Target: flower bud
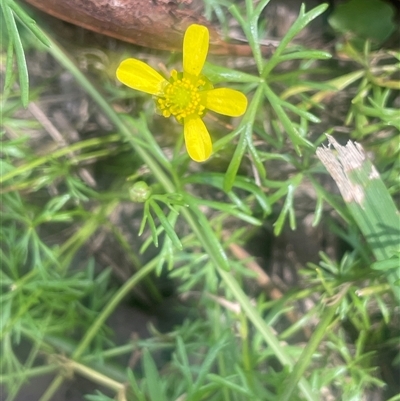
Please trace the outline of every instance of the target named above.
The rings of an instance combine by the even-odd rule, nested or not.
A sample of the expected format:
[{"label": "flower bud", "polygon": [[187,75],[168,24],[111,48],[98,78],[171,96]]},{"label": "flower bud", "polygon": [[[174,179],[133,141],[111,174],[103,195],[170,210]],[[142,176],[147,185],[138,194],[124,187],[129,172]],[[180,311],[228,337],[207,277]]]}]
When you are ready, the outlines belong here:
[{"label": "flower bud", "polygon": [[146,201],[150,196],[152,191],[150,187],[148,186],[146,182],[142,181],[138,181],[129,189],[129,193],[130,199],[134,202],[142,203]]}]

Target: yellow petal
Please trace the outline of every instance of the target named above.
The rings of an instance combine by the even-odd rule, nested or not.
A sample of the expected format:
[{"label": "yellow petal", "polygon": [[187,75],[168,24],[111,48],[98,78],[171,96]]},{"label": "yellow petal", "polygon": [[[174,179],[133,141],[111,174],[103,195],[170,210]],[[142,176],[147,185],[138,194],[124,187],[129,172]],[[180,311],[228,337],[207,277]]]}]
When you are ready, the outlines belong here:
[{"label": "yellow petal", "polygon": [[208,130],[203,122],[200,117],[196,116],[193,116],[184,118],[184,134],[186,146],[189,155],[194,161],[198,162],[202,162],[206,160],[210,157],[212,150],[212,145],[210,136]]},{"label": "yellow petal", "polygon": [[199,75],[204,65],[205,60],[208,52],[209,42],[209,33],[208,29],[204,26],[193,24],[187,28],[185,33],[183,45],[183,65],[184,73],[188,73],[195,76]]},{"label": "yellow petal", "polygon": [[247,100],[246,96],[242,93],[238,91],[232,89],[224,88],[219,88],[206,91],[201,93],[205,98],[205,104],[207,109],[211,110],[220,114],[234,117],[241,116],[246,111],[247,107]]},{"label": "yellow petal", "polygon": [[117,79],[124,84],[133,89],[154,95],[159,94],[162,90],[162,85],[166,80],[154,69],[145,63],[136,59],[130,58],[121,62],[116,72]]}]

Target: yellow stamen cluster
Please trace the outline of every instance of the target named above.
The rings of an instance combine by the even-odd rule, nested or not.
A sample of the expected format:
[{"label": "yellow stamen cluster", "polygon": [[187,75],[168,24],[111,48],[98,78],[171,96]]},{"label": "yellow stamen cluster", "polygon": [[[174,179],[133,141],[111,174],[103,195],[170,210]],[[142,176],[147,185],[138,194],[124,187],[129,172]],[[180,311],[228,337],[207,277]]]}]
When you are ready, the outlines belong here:
[{"label": "yellow stamen cluster", "polygon": [[203,116],[205,109],[205,105],[202,104],[199,88],[204,86],[205,82],[197,77],[193,78],[193,79],[185,77],[179,78],[176,71],[172,71],[170,80],[164,89],[163,94],[157,100],[158,107],[164,117],[169,117],[172,115],[181,123],[185,117],[192,115]]}]

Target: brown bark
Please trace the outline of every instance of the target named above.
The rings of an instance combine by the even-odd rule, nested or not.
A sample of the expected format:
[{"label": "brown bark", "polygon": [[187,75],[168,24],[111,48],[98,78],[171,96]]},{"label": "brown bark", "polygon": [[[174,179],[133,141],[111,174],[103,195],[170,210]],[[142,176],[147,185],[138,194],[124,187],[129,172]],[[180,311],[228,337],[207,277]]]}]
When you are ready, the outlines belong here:
[{"label": "brown bark", "polygon": [[[193,0],[61,0],[24,0],[28,3],[44,12],[62,20],[105,35],[141,46],[162,50],[181,51],[184,32],[189,25],[195,23],[207,26],[210,32],[210,52],[216,54],[229,54],[247,56],[251,55],[251,50],[248,45],[236,44],[230,44],[222,40],[216,29],[193,7]],[[199,0],[194,0],[195,4]]]}]

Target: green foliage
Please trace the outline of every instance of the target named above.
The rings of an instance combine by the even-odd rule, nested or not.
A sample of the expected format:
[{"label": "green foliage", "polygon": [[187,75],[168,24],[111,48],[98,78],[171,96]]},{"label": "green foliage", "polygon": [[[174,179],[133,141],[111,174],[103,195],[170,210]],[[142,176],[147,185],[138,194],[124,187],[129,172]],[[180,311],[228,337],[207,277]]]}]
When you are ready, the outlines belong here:
[{"label": "green foliage", "polygon": [[346,2],[337,6],[337,7],[329,18],[330,25],[336,30],[343,34],[347,35],[351,34],[356,37],[351,39],[357,44],[361,44],[363,40],[369,39],[378,45],[385,41],[395,30],[394,16],[395,12],[391,5],[381,0],[371,0],[367,3],[362,0],[350,0]]},{"label": "green foliage", "polygon": [[97,395],[86,395],[85,398],[86,399],[89,401],[112,401],[115,399],[106,396],[97,391]]},{"label": "green foliage", "polygon": [[[174,138],[175,148],[169,153],[174,126],[157,118],[148,98],[117,88],[114,76],[102,76],[102,81],[78,67],[76,55],[67,53],[13,0],[0,3],[8,42],[2,53],[5,86],[2,98],[0,253],[1,262],[0,385],[7,390],[7,401],[14,400],[25,383],[48,373],[57,374],[39,400],[50,401],[65,379],[75,373],[116,394],[113,399],[98,391],[85,398],[94,401],[118,400],[163,401],[320,400],[324,392],[337,399],[362,400],[370,389],[380,389],[386,385],[378,360],[382,349],[393,351],[396,345],[396,307],[398,299],[398,217],[393,198],[399,197],[398,97],[399,53],[382,49],[375,52],[368,39],[383,41],[393,30],[390,6],[380,7],[381,19],[370,20],[377,0],[354,17],[354,0],[336,8],[329,23],[341,32],[348,30],[348,15],[356,22],[351,28],[363,43],[344,42],[336,56],[342,58],[340,69],[328,51],[309,49],[293,40],[328,8],[325,4],[308,11],[302,5],[297,18],[268,59],[260,43],[268,26],[263,21],[268,2],[205,0],[206,16],[218,19],[226,30],[232,18],[240,25],[254,54],[246,70],[207,63],[204,71],[213,83],[231,82],[249,97],[249,107],[241,121],[219,121],[212,126],[214,156],[206,165],[194,165],[180,149],[183,140]],[[74,141],[35,137],[51,121],[26,113],[23,107],[42,102],[49,81],[37,76],[35,85],[29,89],[27,48],[37,55],[46,54],[77,84],[92,111],[113,126],[106,134],[99,129]],[[319,246],[319,260],[291,261],[300,276],[298,283],[285,290],[263,272],[243,249],[261,226],[276,238],[306,226],[310,232],[327,229],[346,249]],[[176,296],[183,300],[185,319],[162,333],[150,326],[150,337],[116,345],[107,321],[135,290],[150,304],[164,301],[156,283],[172,281]],[[373,199],[360,207],[343,198],[327,183],[330,178],[315,153],[327,137],[322,132],[361,143],[373,163],[364,157],[360,167],[346,177]],[[119,356],[142,360],[139,367],[120,363]],[[294,239],[282,252],[291,256],[296,243]],[[111,245],[102,245],[105,236]],[[127,271],[119,265],[127,261]],[[20,352],[21,343],[28,351]]]},{"label": "green foliage", "polygon": [[12,79],[12,71],[13,57],[15,56],[18,69],[22,103],[25,108],[28,104],[29,100],[29,80],[27,66],[23,47],[19,31],[16,22],[17,17],[29,30],[33,35],[45,45],[48,46],[48,42],[46,36],[36,25],[35,21],[26,14],[14,0],[5,0],[0,3],[2,14],[2,20],[4,23],[8,35],[7,60],[7,65],[4,88],[6,93],[10,90]]}]

